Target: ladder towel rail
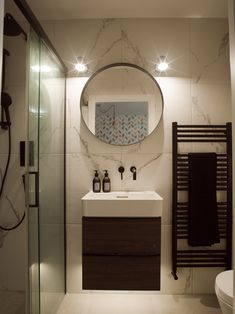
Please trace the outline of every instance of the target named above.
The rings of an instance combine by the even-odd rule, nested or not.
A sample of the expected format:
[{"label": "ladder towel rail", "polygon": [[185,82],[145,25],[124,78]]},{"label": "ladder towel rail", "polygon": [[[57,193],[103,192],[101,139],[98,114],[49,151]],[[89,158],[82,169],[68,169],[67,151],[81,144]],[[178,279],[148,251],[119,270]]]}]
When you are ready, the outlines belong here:
[{"label": "ladder towel rail", "polygon": [[[177,272],[177,267],[224,267],[231,270],[232,234],[232,137],[231,122],[224,125],[178,125],[177,122],[172,122],[172,128],[173,160],[173,178],[172,201],[172,274],[174,279],[178,279]],[[179,242],[184,241],[188,239],[188,200],[181,200],[179,194],[184,193],[188,194],[189,167],[188,162],[188,151],[184,149],[182,153],[179,150],[179,145],[188,145],[191,143],[203,143],[219,143],[219,145],[224,145],[224,152],[217,153],[216,180],[216,191],[225,193],[225,201],[218,200],[217,203],[220,238],[224,243],[223,248],[215,249],[201,246],[198,250],[193,247],[189,247],[186,249],[179,249]]]}]

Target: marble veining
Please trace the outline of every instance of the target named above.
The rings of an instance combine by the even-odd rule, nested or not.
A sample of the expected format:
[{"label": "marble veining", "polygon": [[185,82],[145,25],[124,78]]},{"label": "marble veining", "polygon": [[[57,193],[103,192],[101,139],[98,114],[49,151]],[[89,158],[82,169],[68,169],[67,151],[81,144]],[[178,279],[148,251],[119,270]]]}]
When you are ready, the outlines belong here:
[{"label": "marble veining", "polygon": [[6,194],[4,195],[6,200],[7,200],[9,205],[10,205],[10,208],[19,222],[20,219],[20,215],[19,213],[14,206],[13,202],[12,201],[8,195]]},{"label": "marble veining", "polygon": [[[117,44],[118,43],[123,39],[121,38],[119,38],[117,39],[112,42],[111,43],[105,51],[101,54],[100,58],[104,58]],[[98,63],[97,65],[99,65]]]},{"label": "marble veining", "polygon": [[[228,49],[229,41],[229,34],[228,32],[221,38],[217,53],[216,57],[213,59],[208,63],[202,66],[202,69],[195,80],[195,83],[199,83],[204,74],[207,70],[209,68],[216,63],[217,63],[221,56],[225,55]],[[191,50],[191,52],[192,56],[196,59],[199,67],[199,65],[200,60],[195,53]]]},{"label": "marble veining", "polygon": [[88,55],[92,53],[95,49],[104,31],[111,25],[112,25],[115,20],[116,19],[110,18],[108,19],[103,19],[101,22],[101,26],[98,31],[95,37],[94,43],[90,49],[89,53]]},{"label": "marble veining", "polygon": [[221,42],[219,46],[218,53],[218,58],[222,55],[224,55],[227,51],[229,44],[229,33],[227,32],[223,37],[221,40]]},{"label": "marble veining", "polygon": [[190,292],[191,292],[192,285],[191,284],[192,282],[193,270],[191,269],[190,268],[186,277],[184,290],[184,294],[186,294]]},{"label": "marble veining", "polygon": [[125,152],[130,154],[137,153],[141,152],[142,148],[142,142],[144,141],[138,141],[140,142],[136,143],[135,144],[130,146],[130,147],[128,146],[127,148],[123,148],[124,151],[125,149]]},{"label": "marble veining", "polygon": [[[138,46],[132,42],[132,40],[128,37],[128,33],[127,30],[121,29],[120,32],[121,32],[120,36],[116,39],[111,41],[108,46],[100,55],[97,59],[96,69],[100,68],[100,62],[116,47],[119,42],[121,42],[122,47],[122,51],[121,60],[116,60],[119,61],[129,61],[132,63],[136,64],[143,67],[144,68],[146,68],[146,64],[145,59],[142,55]],[[96,37],[95,42],[91,49],[91,51],[93,51],[97,45],[98,42],[102,34],[104,29],[113,22],[113,20],[109,21],[109,20],[103,24]],[[134,59],[130,61],[130,60],[126,60],[125,55],[123,52],[125,43],[125,49],[129,50],[132,54],[132,59],[134,56]]]},{"label": "marble veining", "polygon": [[[135,59],[131,61],[133,62],[133,63],[143,67],[144,68],[146,68],[146,64],[145,59],[140,52],[140,48],[132,42],[132,40],[128,37],[128,33],[127,31],[122,29],[121,32],[121,34],[122,42],[126,44],[128,49],[132,52],[132,57],[135,56]],[[122,57],[124,58],[125,56],[123,55]]]},{"label": "marble veining", "polygon": [[82,156],[89,158],[90,162],[91,161],[94,168],[100,170],[100,168],[99,164],[95,159],[95,157],[103,158],[103,159],[112,161],[117,162],[120,164],[121,164],[121,160],[116,158],[112,155],[111,154],[93,153],[90,152],[89,145],[87,141],[83,139],[80,133],[76,127],[74,127],[74,129],[79,137],[80,140],[83,147],[84,147],[85,153],[81,153]]},{"label": "marble veining", "polygon": [[[145,170],[146,168],[147,167],[153,163],[157,160],[162,156],[162,153],[158,153],[160,154],[156,154],[158,155],[154,157],[144,163],[140,165],[138,165],[137,173],[138,171],[137,175],[138,177],[138,173],[139,173]],[[123,182],[124,182],[129,179],[133,176],[132,174],[128,174],[123,180]]]},{"label": "marble veining", "polygon": [[6,236],[7,236],[8,232],[0,229],[0,248],[2,248],[4,244]]},{"label": "marble veining", "polygon": [[[104,155],[106,154],[95,154],[94,152],[91,156],[92,156],[104,159],[104,160],[116,162],[120,164],[121,164],[121,159],[119,159],[110,154]],[[91,158],[93,157],[89,157]]]},{"label": "marble veining", "polygon": [[204,112],[203,108],[201,108],[199,104],[198,97],[196,96],[192,96],[192,100],[193,108],[197,111],[196,115],[200,114],[200,116],[203,120],[203,124],[204,123],[207,125],[211,125],[212,123],[210,117],[210,115],[209,114]]},{"label": "marble veining", "polygon": [[[200,124],[211,125],[213,125],[213,123],[211,120],[210,114],[205,112],[203,107],[199,105],[198,97],[196,96],[192,96],[193,110],[195,111],[194,116],[195,117],[196,115],[200,115],[200,119],[204,120],[202,121],[204,122],[200,122]],[[225,151],[224,150],[224,144],[222,143],[211,142],[211,143],[206,144],[216,151],[217,153]],[[220,123],[223,124],[225,123]],[[218,124],[217,122],[216,124]]]}]

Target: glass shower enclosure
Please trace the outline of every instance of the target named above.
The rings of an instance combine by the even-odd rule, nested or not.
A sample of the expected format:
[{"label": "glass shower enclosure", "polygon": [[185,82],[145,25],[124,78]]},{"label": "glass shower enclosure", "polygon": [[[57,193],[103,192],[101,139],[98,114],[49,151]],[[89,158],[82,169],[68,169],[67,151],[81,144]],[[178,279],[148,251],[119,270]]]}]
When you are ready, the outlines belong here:
[{"label": "glass shower enclosure", "polygon": [[28,149],[27,183],[28,251],[28,314],[52,314],[56,312],[65,292],[65,169],[65,70],[55,55],[31,27],[28,43]]},{"label": "glass shower enclosure", "polygon": [[[16,172],[16,176],[10,177],[9,191],[13,191],[19,213],[13,208],[20,218],[26,213],[20,230],[12,231],[13,241],[0,252],[5,262],[1,264],[1,274],[4,273],[4,279],[7,284],[13,280],[15,284],[3,289],[12,294],[3,294],[7,304],[14,303],[13,299],[7,295],[15,296],[15,292],[19,292],[23,301],[16,310],[18,314],[24,312],[24,303],[26,293],[26,314],[55,314],[65,294],[66,289],[65,274],[66,265],[65,248],[65,126],[65,101],[66,67],[47,36],[42,27],[25,0],[2,0],[0,4],[0,45],[3,52],[9,56],[9,62],[3,72],[4,78],[6,72],[8,85],[2,86],[2,90],[11,92],[13,103],[9,111],[12,115],[12,123],[10,122],[14,143],[14,155],[11,161],[12,172]],[[8,156],[11,156],[11,138],[4,151],[9,151]],[[0,299],[0,313],[5,312]],[[1,122],[5,122],[6,114],[1,115]],[[2,132],[1,143],[6,136]],[[1,160],[5,166],[5,154]],[[17,194],[15,190],[11,186],[17,186]],[[26,259],[23,255],[27,255],[27,267]],[[19,278],[20,284],[16,283]],[[2,113],[2,103],[0,107]],[[8,213],[6,209],[4,213]]]}]

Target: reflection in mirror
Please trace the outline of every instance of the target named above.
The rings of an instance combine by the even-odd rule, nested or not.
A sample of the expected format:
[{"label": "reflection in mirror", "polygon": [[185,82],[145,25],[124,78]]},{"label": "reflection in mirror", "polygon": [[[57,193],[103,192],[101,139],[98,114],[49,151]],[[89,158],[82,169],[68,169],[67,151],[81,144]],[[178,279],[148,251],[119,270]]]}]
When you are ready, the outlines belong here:
[{"label": "reflection in mirror", "polygon": [[83,90],[81,97],[81,111],[83,120],[90,131],[99,139],[107,143],[117,145],[128,145],[140,142],[150,134],[157,126],[160,122],[163,110],[163,97],[159,86],[155,79],[147,72],[143,69],[135,65],[122,63],[112,64],[103,68],[94,74],[87,82]]}]

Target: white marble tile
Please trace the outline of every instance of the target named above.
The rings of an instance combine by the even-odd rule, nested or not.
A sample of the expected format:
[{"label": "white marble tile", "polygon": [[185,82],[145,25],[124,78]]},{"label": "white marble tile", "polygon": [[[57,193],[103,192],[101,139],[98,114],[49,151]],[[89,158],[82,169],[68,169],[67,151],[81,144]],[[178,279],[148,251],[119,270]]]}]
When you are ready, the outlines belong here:
[{"label": "white marble tile", "polygon": [[227,122],[231,121],[231,109],[230,86],[227,84],[204,84],[200,83],[196,84],[192,83],[191,98],[192,96],[192,124],[224,124]]},{"label": "white marble tile", "polygon": [[113,154],[121,153],[122,149],[122,147],[121,146],[111,145],[104,142],[95,137],[87,128],[84,122],[80,120],[80,114],[78,117],[75,112],[74,117],[78,119],[77,124],[79,124],[79,126],[73,125],[67,129],[67,152],[70,153],[79,153],[81,152],[86,154],[87,152],[92,153],[100,154],[101,153],[115,153]]},{"label": "white marble tile", "polygon": [[226,145],[225,143],[221,143],[215,142],[213,143],[194,143],[192,146],[191,152],[210,152],[221,153],[225,153],[226,151]]},{"label": "white marble tile", "polygon": [[167,72],[167,76],[176,77],[187,77],[189,74],[189,20],[169,19],[121,19],[122,37],[122,61],[138,64],[149,71],[152,75],[156,74],[155,69],[159,56],[166,56],[170,64],[170,68]]},{"label": "white marble tile", "polygon": [[67,279],[66,277],[67,283],[67,292],[70,293],[76,293],[81,292],[82,288],[82,228],[81,224],[68,224],[66,225],[67,231]]},{"label": "white marble tile", "polygon": [[191,77],[194,78],[195,82],[205,82],[209,83],[214,82],[221,82],[221,83],[225,82],[229,83],[230,74],[229,73],[229,61],[228,63],[229,53],[228,25],[227,19],[192,19],[190,22],[190,50],[191,56],[190,60],[191,68]]},{"label": "white marble tile", "polygon": [[[88,77],[84,77],[78,78],[74,77],[72,78],[67,78],[66,86],[67,108],[67,113],[66,111],[67,119],[66,123],[67,133],[67,151],[68,153],[73,152],[80,152],[79,148],[78,143],[73,143],[71,140],[72,132],[70,135],[69,130],[75,128],[79,130],[80,128],[81,113],[80,108],[80,99],[82,91],[88,79]],[[71,145],[70,143],[69,141],[71,141]]]},{"label": "white marble tile", "polygon": [[89,191],[87,190],[77,190],[77,187],[73,187],[72,185],[72,181],[69,180],[69,184],[71,184],[71,188],[68,190],[66,200],[67,198],[66,217],[66,221],[68,224],[73,223],[81,223],[82,219],[82,203],[81,198]]},{"label": "white marble tile", "polygon": [[54,37],[54,42],[55,46],[58,50],[69,69],[69,75],[76,76],[76,74],[73,70],[77,57],[84,57],[84,62],[87,63],[89,69],[93,71],[107,64],[112,63],[118,60],[120,61],[121,51],[121,47],[120,24],[119,20],[113,19],[106,19],[102,20],[93,19],[89,20],[69,20],[61,22],[59,21],[54,21],[54,27],[56,30]]},{"label": "white marble tile", "polygon": [[118,168],[121,164],[121,155],[117,154],[91,154],[87,155],[79,154],[68,154],[67,157],[67,200],[67,223],[76,223],[81,222],[82,208],[81,199],[88,191],[92,190],[92,183],[94,176],[94,170],[98,168],[100,175],[101,181],[103,177],[103,170],[107,168],[111,182],[111,190],[121,190],[121,184],[120,175],[118,172]]},{"label": "white marble tile", "polygon": [[121,164],[121,154],[105,154],[73,154],[67,155],[67,183],[69,188],[73,188],[77,190],[87,190],[87,192],[92,189],[92,181],[94,177],[94,170],[98,169],[101,180],[103,176],[103,170],[108,170],[111,183],[111,190],[120,190],[121,184],[119,177],[117,177],[118,172],[118,168]]},{"label": "white marble tile", "polygon": [[[161,195],[160,187],[166,187],[166,183],[164,184],[162,180],[163,178],[160,176],[159,171],[163,167],[165,166],[165,171],[168,170],[169,165],[163,165],[163,162],[166,161],[164,157],[171,154],[162,154],[122,154],[122,164],[126,170],[123,175],[123,179],[121,182],[122,190],[152,190],[150,189],[156,190]],[[135,166],[137,170],[136,175],[136,180],[133,180],[133,175],[130,170],[130,166]]]},{"label": "white marble tile", "polygon": [[194,268],[193,271],[193,294],[202,293],[206,294],[215,293],[215,279],[217,275],[218,274],[223,271],[224,271],[224,268],[219,268],[215,267],[217,268]]}]

